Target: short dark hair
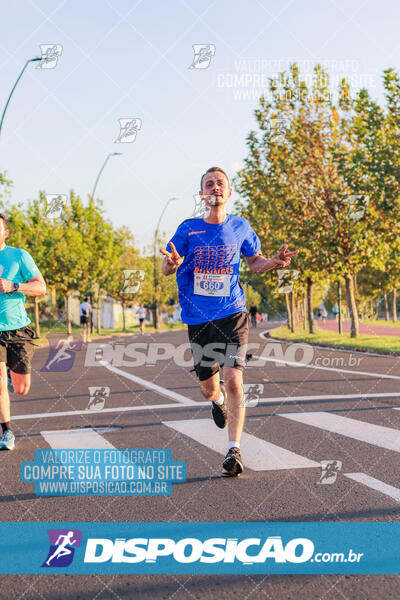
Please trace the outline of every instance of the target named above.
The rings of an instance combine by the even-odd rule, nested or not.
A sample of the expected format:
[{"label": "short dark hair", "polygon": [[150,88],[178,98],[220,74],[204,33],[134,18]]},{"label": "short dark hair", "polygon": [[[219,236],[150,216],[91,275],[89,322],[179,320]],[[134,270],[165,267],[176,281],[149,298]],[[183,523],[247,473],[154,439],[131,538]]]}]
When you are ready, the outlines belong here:
[{"label": "short dark hair", "polygon": [[214,172],[221,172],[226,178],[229,185],[229,179],[227,175],[224,170],[218,167],[211,167],[202,175],[201,180],[200,189],[202,189],[202,185],[204,177],[209,173]]},{"label": "short dark hair", "polygon": [[0,214],[0,219],[2,219],[6,228],[7,230],[8,228],[8,220],[5,214],[1,213]]},{"label": "short dark hair", "polygon": [[84,300],[86,303],[89,299],[89,297],[87,296],[86,297],[85,295]]}]

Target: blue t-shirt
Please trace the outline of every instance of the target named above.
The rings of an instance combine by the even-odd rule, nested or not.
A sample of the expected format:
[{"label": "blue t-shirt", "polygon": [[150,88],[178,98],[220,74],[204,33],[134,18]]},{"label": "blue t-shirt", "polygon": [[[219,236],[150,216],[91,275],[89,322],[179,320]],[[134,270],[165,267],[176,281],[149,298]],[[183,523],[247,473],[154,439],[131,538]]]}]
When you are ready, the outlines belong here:
[{"label": "blue t-shirt", "polygon": [[[23,283],[40,274],[40,272],[29,252],[23,249],[6,246],[0,253],[0,277],[16,283]],[[25,310],[25,296],[23,293],[14,291],[11,296],[4,292],[0,294],[0,331],[11,331],[25,327],[31,322]]]},{"label": "blue t-shirt", "polygon": [[182,321],[187,324],[199,324],[223,318],[240,311],[246,312],[245,296],[239,281],[240,254],[247,257],[257,254],[260,249],[260,240],[246,219],[238,216],[229,215],[221,225],[208,223],[201,218],[187,219],[180,225],[171,240],[180,255],[186,257],[177,270],[177,281],[179,293],[179,300],[182,310]]}]

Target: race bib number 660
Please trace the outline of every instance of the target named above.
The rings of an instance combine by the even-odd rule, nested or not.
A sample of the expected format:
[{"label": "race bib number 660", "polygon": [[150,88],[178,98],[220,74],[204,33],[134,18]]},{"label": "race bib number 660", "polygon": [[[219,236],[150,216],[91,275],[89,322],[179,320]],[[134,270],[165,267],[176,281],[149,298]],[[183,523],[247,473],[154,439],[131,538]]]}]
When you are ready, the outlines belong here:
[{"label": "race bib number 660", "polygon": [[216,274],[194,273],[194,294],[206,296],[230,296],[230,275],[226,274]]}]

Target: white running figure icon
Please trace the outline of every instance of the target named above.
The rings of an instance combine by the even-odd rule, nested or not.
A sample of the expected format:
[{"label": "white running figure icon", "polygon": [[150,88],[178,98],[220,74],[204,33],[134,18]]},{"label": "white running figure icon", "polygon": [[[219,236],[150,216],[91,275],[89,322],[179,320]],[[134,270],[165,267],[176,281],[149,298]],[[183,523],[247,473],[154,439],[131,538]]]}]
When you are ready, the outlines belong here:
[{"label": "white running figure icon", "polygon": [[[71,554],[72,550],[66,547],[68,545],[72,545],[78,541],[71,539],[74,535],[73,531],[69,531],[68,534],[61,534],[58,538],[56,542],[57,548],[53,554],[45,563],[49,566],[52,560],[57,557],[59,558],[66,555]],[[60,543],[61,538],[63,541]]]},{"label": "white running figure icon", "polygon": [[72,343],[74,337],[70,336],[64,340],[62,339],[57,343],[56,348],[58,351],[54,356],[50,362],[45,366],[48,371],[50,367],[54,362],[59,362],[63,360],[70,359],[71,355],[66,352],[66,350],[74,350],[71,346],[71,341]]}]

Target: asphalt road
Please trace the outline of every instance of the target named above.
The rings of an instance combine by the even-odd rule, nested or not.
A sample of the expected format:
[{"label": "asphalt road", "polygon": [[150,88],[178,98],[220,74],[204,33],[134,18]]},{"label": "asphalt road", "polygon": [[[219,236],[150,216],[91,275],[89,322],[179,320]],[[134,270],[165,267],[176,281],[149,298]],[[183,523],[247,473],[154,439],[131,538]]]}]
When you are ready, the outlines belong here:
[{"label": "asphalt road", "polygon": [[[18,438],[15,451],[0,453],[0,517],[2,521],[398,521],[400,514],[399,452],[400,408],[400,359],[318,349],[305,351],[260,338],[261,329],[251,330],[251,341],[260,344],[246,370],[245,381],[258,386],[258,404],[248,408],[242,454],[246,470],[240,479],[223,479],[220,475],[223,456],[216,448],[228,438],[226,432],[216,429],[210,418],[210,409],[201,396],[195,374],[172,358],[134,367],[120,363],[124,345],[135,342],[172,344],[175,348],[188,341],[185,331],[103,339],[105,360],[111,347],[118,370],[100,363],[88,367],[87,346],[70,352],[71,369],[59,372],[45,369],[49,351],[43,347],[36,352],[33,363],[33,383],[28,397],[12,396],[13,428]],[[0,597],[28,599],[109,599],[113,598],[180,599],[303,599],[398,598],[399,576],[200,576],[149,576],[9,575],[0,578]],[[35,448],[49,448],[49,431],[92,429],[116,448],[171,448],[174,459],[187,461],[187,482],[174,485],[171,497],[36,497],[32,484],[20,482],[19,470],[21,461],[33,460]],[[111,391],[102,410],[87,410],[92,386],[105,386]],[[335,483],[319,484],[323,459],[342,464]],[[95,345],[88,345],[93,358]]]}]

